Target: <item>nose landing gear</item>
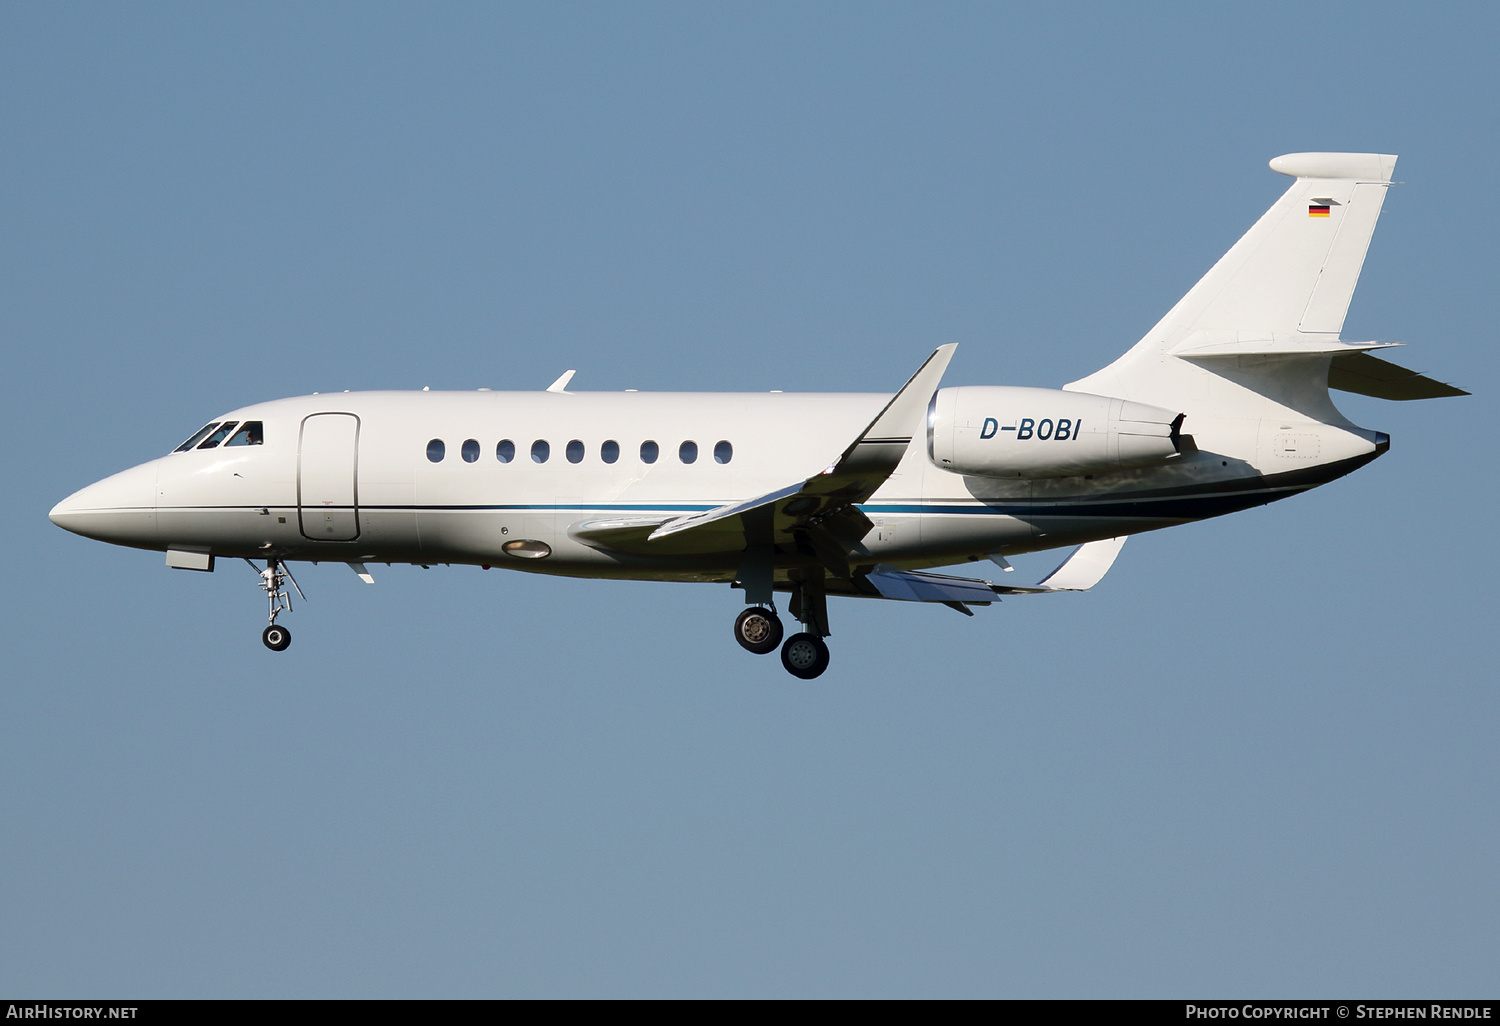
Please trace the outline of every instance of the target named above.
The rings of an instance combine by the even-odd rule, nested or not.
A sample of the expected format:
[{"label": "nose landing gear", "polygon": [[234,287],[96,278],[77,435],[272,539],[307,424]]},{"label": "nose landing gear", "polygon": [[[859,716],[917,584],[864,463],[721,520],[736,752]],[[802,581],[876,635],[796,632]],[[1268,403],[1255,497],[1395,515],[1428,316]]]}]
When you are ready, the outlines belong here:
[{"label": "nose landing gear", "polygon": [[283,651],[291,644],[291,632],[286,628],[275,623],[279,613],[292,611],[290,596],[285,587],[288,581],[305,602],[305,596],[284,563],[276,558],[268,558],[266,567],[263,571],[247,558],[246,563],[261,577],[259,587],[267,593],[269,626],[263,631],[262,640],[268,649],[278,652]]}]

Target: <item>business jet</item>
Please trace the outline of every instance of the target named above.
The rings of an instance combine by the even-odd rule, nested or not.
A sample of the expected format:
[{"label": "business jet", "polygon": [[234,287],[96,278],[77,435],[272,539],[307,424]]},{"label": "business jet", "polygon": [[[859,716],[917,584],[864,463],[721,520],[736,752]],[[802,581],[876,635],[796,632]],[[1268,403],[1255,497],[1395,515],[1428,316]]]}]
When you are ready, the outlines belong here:
[{"label": "business jet", "polygon": [[[1271,503],[1342,477],[1388,451],[1388,434],[1355,426],[1334,407],[1330,388],[1400,401],[1469,394],[1373,355],[1399,343],[1340,340],[1340,332],[1395,165],[1394,155],[1298,152],[1273,159],[1271,169],[1295,179],[1278,201],[1139,342],[1107,367],[1059,389],[999,386],[939,387],[956,346],[941,345],[895,394],[595,393],[570,391],[571,369],[544,391],[386,391],[316,394],[253,405],[216,416],[169,454],[87,486],[57,504],[49,518],[68,531],[114,544],[164,552],[167,567],[212,572],[219,558],[249,561],[268,600],[264,645],[282,652],[292,637],[277,617],[291,609],[292,561],[343,562],[368,583],[371,563],[466,564],[576,577],[728,584],[743,593],[733,637],[752,654],[779,652],[789,673],[810,680],[828,667],[828,596],[939,603],[965,614],[1005,596],[1088,590],[1106,574],[1128,536]],[[987,560],[1009,571],[1007,556],[1076,545],[1057,571],[1031,588],[931,572],[931,568]],[[784,642],[777,595],[802,629]]]}]

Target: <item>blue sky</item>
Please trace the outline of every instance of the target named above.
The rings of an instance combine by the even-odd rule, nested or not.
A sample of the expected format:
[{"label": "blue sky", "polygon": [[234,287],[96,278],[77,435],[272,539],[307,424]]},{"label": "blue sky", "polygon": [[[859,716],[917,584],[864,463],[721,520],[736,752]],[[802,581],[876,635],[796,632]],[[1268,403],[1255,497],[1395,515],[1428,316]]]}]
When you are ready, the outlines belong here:
[{"label": "blue sky", "polygon": [[[1494,996],[1500,939],[1493,426],[1497,21],[1488,5],[1307,4],[201,5],[30,4],[0,7],[0,307],[7,534],[0,725],[0,993],[66,996]],[[961,343],[947,382],[1055,386],[1098,368],[1134,342],[1282,191],[1268,158],[1306,149],[1378,150],[1402,156],[1344,336],[1409,341],[1403,362],[1476,392],[1468,399],[1400,404],[1342,396],[1349,417],[1393,436],[1392,452],[1348,479],[1274,506],[1134,539],[1095,593],[1004,602],[966,620],[941,607],[835,602],[832,670],[809,685],[734,646],[727,588],[552,580],[462,568],[378,568],[371,588],[341,567],[308,567],[285,656],[261,648],[262,599],[247,569],[191,574],[56,530],[45,511],[81,485],[164,452],[217,412],[270,397],[347,388],[538,388],[575,366],[574,388],[893,390],[937,343]]]}]

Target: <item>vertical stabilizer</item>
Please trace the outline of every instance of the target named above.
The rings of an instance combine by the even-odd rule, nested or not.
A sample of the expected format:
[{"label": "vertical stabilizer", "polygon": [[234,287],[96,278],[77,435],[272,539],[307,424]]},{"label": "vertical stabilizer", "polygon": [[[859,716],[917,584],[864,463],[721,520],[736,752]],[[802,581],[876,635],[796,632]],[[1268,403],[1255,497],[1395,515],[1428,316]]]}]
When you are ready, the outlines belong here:
[{"label": "vertical stabilizer", "polygon": [[[1397,159],[1394,155],[1347,153],[1296,153],[1272,159],[1271,169],[1296,179],[1284,194],[1173,308],[1136,345],[1113,364],[1065,387],[1183,410],[1212,400],[1222,413],[1226,391],[1209,387],[1202,376],[1215,373],[1204,356],[1236,357],[1238,387],[1282,403],[1287,380],[1287,358],[1278,358],[1264,390],[1257,388],[1245,359],[1274,353],[1299,358],[1296,373],[1326,391],[1328,354],[1341,348],[1338,338]],[[1255,406],[1247,395],[1246,402],[1229,404]]]}]

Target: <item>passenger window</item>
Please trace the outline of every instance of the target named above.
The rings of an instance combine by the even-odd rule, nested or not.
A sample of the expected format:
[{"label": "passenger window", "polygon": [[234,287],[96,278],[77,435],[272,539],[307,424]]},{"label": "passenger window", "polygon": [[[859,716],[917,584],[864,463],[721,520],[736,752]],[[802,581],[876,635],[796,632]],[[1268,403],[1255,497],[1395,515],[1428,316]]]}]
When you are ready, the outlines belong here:
[{"label": "passenger window", "polygon": [[474,439],[468,439],[462,444],[461,451],[462,459],[466,462],[473,463],[478,461],[480,454],[480,445],[478,441]]},{"label": "passenger window", "polygon": [[642,443],[640,449],[640,457],[643,463],[649,464],[653,464],[657,461],[659,454],[659,447],[656,442],[647,440]]},{"label": "passenger window", "polygon": [[233,429],[236,422],[225,422],[196,447],[199,449],[210,449],[219,445],[229,434]]},{"label": "passenger window", "polygon": [[570,463],[577,464],[583,460],[585,453],[584,443],[580,440],[575,439],[569,442],[566,448],[566,458]]},{"label": "passenger window", "polygon": [[202,428],[174,450],[174,452],[183,452],[191,449],[197,444],[218,426],[218,422],[212,422]]},{"label": "passenger window", "polygon": [[230,446],[253,445],[261,445],[263,441],[262,422],[245,422],[243,426],[235,433],[225,445]]},{"label": "passenger window", "polygon": [[497,444],[496,451],[496,455],[498,460],[503,463],[509,463],[514,459],[515,453],[515,445],[513,441],[509,439],[504,439]]},{"label": "passenger window", "polygon": [[695,462],[698,456],[698,448],[695,441],[685,441],[681,443],[679,450],[679,457],[682,463],[687,464],[691,464]]},{"label": "passenger window", "polygon": [[618,442],[614,440],[607,440],[601,444],[600,453],[602,461],[607,464],[612,464],[618,461],[620,450]]},{"label": "passenger window", "polygon": [[548,442],[544,440],[535,440],[531,449],[531,457],[534,462],[540,464],[546,463],[550,455],[550,447]]},{"label": "passenger window", "polygon": [[726,440],[721,440],[715,445],[714,452],[714,458],[717,464],[727,464],[732,460],[733,454],[733,448],[731,443]]},{"label": "passenger window", "polygon": [[427,445],[426,452],[427,457],[432,463],[437,463],[443,460],[445,453],[445,443],[440,439],[431,439]]}]

